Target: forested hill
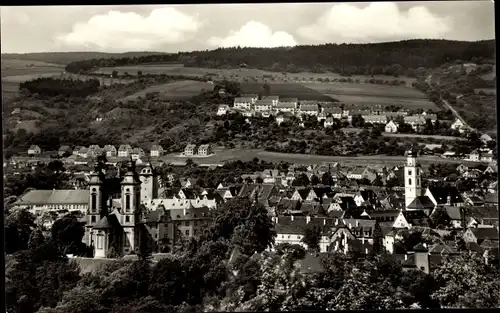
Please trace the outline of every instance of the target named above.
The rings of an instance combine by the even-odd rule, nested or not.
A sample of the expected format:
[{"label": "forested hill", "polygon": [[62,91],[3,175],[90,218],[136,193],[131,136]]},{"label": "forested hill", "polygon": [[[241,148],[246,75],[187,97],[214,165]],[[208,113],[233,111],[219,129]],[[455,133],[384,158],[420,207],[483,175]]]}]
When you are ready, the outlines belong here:
[{"label": "forested hill", "polygon": [[2,60],[26,60],[37,61],[55,64],[66,64],[77,61],[93,59],[124,58],[129,58],[153,55],[161,55],[167,53],[155,52],[137,52],[115,53],[93,52],[44,52],[42,53],[7,53],[1,55]]},{"label": "forested hill", "polygon": [[495,47],[495,40],[473,42],[438,40],[407,40],[405,41],[368,44],[328,44],[312,46],[300,46],[285,48],[221,48],[210,51],[181,52],[174,54],[131,57],[84,60],[67,64],[66,70],[73,73],[84,72],[106,66],[119,66],[149,63],[155,63],[176,62],[195,67],[223,68],[245,66],[264,70],[294,72],[309,71],[316,72],[329,71],[346,74],[392,74],[386,71],[396,71],[421,68],[434,68],[446,63],[458,60],[478,63],[494,59]]}]

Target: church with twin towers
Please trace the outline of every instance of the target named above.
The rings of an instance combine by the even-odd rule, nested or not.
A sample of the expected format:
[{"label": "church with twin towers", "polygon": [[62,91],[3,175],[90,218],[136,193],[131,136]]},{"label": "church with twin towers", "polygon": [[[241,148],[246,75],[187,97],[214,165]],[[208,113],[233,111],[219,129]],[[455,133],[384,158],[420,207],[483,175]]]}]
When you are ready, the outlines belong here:
[{"label": "church with twin towers", "polygon": [[[96,168],[91,175],[89,183],[89,208],[86,216],[85,235],[84,240],[87,245],[94,247],[94,258],[106,258],[111,248],[123,255],[138,252],[142,240],[146,240],[148,232],[143,222],[144,218],[149,212],[142,202],[156,199],[159,187],[158,179],[154,169],[151,165],[142,169],[140,173],[136,172],[135,162],[131,160],[127,162],[127,169],[121,181],[120,199],[112,199],[106,190],[106,179],[100,169]],[[417,152],[412,148],[407,153],[406,163],[404,167],[405,193],[405,210],[409,213],[413,211],[422,211],[429,215],[435,206],[427,196],[422,195],[422,169],[417,160]]]}]

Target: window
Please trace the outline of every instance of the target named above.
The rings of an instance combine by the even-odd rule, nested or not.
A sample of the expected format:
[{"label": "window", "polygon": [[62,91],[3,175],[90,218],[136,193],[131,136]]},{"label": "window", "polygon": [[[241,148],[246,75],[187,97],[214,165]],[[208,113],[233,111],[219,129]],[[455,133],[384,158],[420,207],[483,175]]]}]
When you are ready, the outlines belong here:
[{"label": "window", "polygon": [[102,249],[102,248],[103,244],[102,246],[103,237],[102,235],[98,235],[97,238],[97,249]]},{"label": "window", "polygon": [[96,216],[91,216],[91,222],[94,223],[96,222]]},{"label": "window", "polygon": [[417,185],[420,185],[420,180],[421,179],[417,178]]},{"label": "window", "polygon": [[185,235],[188,236],[190,235],[190,230],[185,230]]},{"label": "window", "polygon": [[189,221],[185,221],[185,226],[190,226],[190,222]]},{"label": "window", "polygon": [[409,178],[409,185],[413,184],[412,183],[411,178]]},{"label": "window", "polygon": [[126,223],[130,222],[130,217],[128,216],[125,217],[125,222],[128,222]]},{"label": "window", "polygon": [[194,225],[194,227],[196,227],[198,223],[197,223],[196,219],[193,223]]},{"label": "window", "polygon": [[125,200],[125,211],[128,212],[130,211],[130,194],[127,194]]},{"label": "window", "polygon": [[158,238],[158,234],[156,232],[155,236],[156,240]]},{"label": "window", "polygon": [[408,175],[412,175],[412,171],[410,169],[408,172]]},{"label": "window", "polygon": [[417,175],[419,175],[419,169],[417,169],[416,172]]},{"label": "window", "polygon": [[92,212],[96,212],[97,210],[97,197],[96,193],[92,193],[91,200],[91,210]]},{"label": "window", "polygon": [[124,242],[124,247],[129,247],[129,242],[127,237],[125,235]]},{"label": "window", "polygon": [[289,235],[288,238],[289,239],[292,237]]}]

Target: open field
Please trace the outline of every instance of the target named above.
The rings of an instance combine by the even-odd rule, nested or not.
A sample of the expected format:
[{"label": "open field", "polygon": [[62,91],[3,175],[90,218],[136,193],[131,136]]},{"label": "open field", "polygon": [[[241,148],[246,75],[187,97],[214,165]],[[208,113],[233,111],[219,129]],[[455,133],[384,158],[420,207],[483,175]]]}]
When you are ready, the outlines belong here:
[{"label": "open field", "polygon": [[368,84],[338,83],[334,83],[324,84],[303,84],[305,86],[337,99],[343,103],[357,105],[361,106],[366,105],[399,105],[408,108],[417,108],[438,110],[437,106],[428,100],[424,94],[414,88],[403,86],[392,86]]},{"label": "open field", "polygon": [[496,95],[496,89],[494,88],[477,88],[479,89],[474,89],[475,94],[478,94],[480,92],[484,92],[485,94],[489,94]]},{"label": "open field", "polygon": [[[338,162],[342,165],[358,165],[362,166],[378,164],[394,165],[398,165],[402,164],[406,161],[406,157],[402,156],[390,156],[382,155],[353,157],[331,156],[326,156],[302,154],[292,154],[269,152],[259,149],[228,149],[214,148],[215,155],[210,157],[198,158],[191,158],[196,164],[219,164],[228,161],[234,161],[238,160],[245,161],[249,161],[255,158],[276,163],[283,161],[298,164],[320,164],[326,162]],[[420,156],[419,161],[422,165],[427,166],[433,163],[451,163],[458,164],[463,162],[460,160],[451,160],[433,156]],[[190,157],[181,157],[178,153],[166,156],[160,158],[165,162],[170,162],[174,164],[182,164]]]},{"label": "open field", "polygon": [[[335,101],[335,98],[325,95],[313,89],[304,86],[300,84],[290,83],[281,83],[273,84],[269,84],[270,88],[270,95],[277,95],[283,98],[297,98],[300,100],[307,100],[330,101]],[[257,94],[263,91],[263,84],[253,83],[243,83],[241,85],[242,93],[252,93]]]},{"label": "open field", "polygon": [[7,60],[1,59],[1,74],[2,78],[10,76],[15,76],[31,74],[59,73],[65,69],[63,65],[47,63],[43,62],[27,60]]},{"label": "open field", "polygon": [[494,65],[492,71],[489,73],[481,76],[482,79],[489,80],[494,80],[492,79],[496,77],[496,65]]},{"label": "open field", "polygon": [[[259,83],[276,81],[285,82],[313,82],[319,79],[335,79],[346,78],[337,73],[323,73],[301,72],[297,73],[277,72],[273,72],[256,69],[245,68],[227,69],[192,67],[186,67],[182,64],[168,63],[163,64],[148,64],[113,67],[103,67],[93,72],[98,73],[110,74],[115,70],[120,74],[127,72],[130,74],[137,74],[138,70],[145,74],[149,73],[152,74],[180,75],[193,76],[203,76],[208,74],[212,74],[218,79],[228,79],[241,82],[259,82]],[[374,76],[354,75],[349,78],[354,80],[359,79],[362,83],[366,79],[372,79],[393,80],[397,79],[406,81],[409,86],[416,78],[402,77],[397,78],[392,76],[378,75]]]},{"label": "open field", "polygon": [[433,135],[429,135],[409,134],[389,133],[383,132],[382,135],[386,137],[413,138],[431,138],[441,140],[455,140],[466,141],[467,139],[468,138],[458,137],[449,136]]},{"label": "open field", "polygon": [[146,97],[146,94],[156,92],[160,92],[160,98],[166,100],[186,99],[198,94],[203,90],[212,90],[215,85],[203,82],[186,80],[181,80],[183,81],[178,81],[164,84],[151,86],[145,89],[121,99],[123,101],[135,100],[139,97]]}]

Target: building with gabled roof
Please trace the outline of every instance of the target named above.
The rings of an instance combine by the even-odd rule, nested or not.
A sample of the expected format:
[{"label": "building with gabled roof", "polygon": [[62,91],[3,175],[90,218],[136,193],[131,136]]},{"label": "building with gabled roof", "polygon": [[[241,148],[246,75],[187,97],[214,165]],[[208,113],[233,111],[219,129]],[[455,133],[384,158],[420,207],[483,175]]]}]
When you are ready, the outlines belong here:
[{"label": "building with gabled roof", "polygon": [[29,148],[27,153],[30,155],[37,155],[41,154],[41,150],[39,146],[37,145],[31,145]]},{"label": "building with gabled roof", "polygon": [[153,157],[159,157],[163,155],[164,151],[163,147],[162,146],[157,144],[153,144],[150,151],[150,156]]},{"label": "building with gabled roof", "polygon": [[119,146],[118,153],[118,157],[123,158],[128,158],[132,152],[132,147],[128,144],[123,144]]}]

